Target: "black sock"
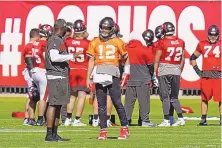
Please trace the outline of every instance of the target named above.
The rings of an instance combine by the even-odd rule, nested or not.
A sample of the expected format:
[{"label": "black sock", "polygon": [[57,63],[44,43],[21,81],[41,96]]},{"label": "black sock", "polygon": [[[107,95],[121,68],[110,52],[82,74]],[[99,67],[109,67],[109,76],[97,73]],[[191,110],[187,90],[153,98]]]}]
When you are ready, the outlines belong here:
[{"label": "black sock", "polygon": [[110,119],[110,115],[107,115],[107,120]]},{"label": "black sock", "polygon": [[169,115],[164,115],[164,119],[167,120],[169,120]]},{"label": "black sock", "polygon": [[78,120],[81,118],[78,116],[76,116],[75,119]]},{"label": "black sock", "polygon": [[178,118],[183,118],[183,117],[182,113],[178,113],[177,116],[178,114]]},{"label": "black sock", "polygon": [[53,129],[53,135],[57,135],[58,126],[55,126]]},{"label": "black sock", "polygon": [[38,116],[38,120],[43,120],[43,116]]},{"label": "black sock", "polygon": [[207,115],[202,115],[201,119],[204,120],[206,120]]},{"label": "black sock", "polygon": [[96,114],[92,117],[96,120],[98,119],[98,114]]},{"label": "black sock", "polygon": [[47,135],[52,135],[53,131],[52,128],[47,128]]},{"label": "black sock", "polygon": [[72,113],[67,113],[67,118],[71,119],[72,117]]},{"label": "black sock", "polygon": [[222,122],[222,115],[220,115],[220,119]]}]

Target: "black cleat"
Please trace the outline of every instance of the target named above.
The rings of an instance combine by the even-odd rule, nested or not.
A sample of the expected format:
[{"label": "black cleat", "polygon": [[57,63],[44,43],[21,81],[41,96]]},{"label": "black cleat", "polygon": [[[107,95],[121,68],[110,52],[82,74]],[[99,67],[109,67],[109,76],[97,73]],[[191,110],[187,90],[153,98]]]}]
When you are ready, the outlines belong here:
[{"label": "black cleat", "polygon": [[52,136],[53,135],[47,135],[45,138],[45,142],[57,142],[59,141]]},{"label": "black cleat", "polygon": [[220,126],[222,126],[222,120],[220,120]]},{"label": "black cleat", "polygon": [[70,141],[70,139],[66,139],[61,137],[57,134],[53,136],[55,140],[56,139],[58,142],[63,142]]},{"label": "black cleat", "polygon": [[208,125],[206,120],[204,119],[202,119],[198,125],[199,126],[207,126]]},{"label": "black cleat", "polygon": [[37,126],[41,126],[45,125],[44,119],[39,119],[41,120],[37,120],[36,124]]}]

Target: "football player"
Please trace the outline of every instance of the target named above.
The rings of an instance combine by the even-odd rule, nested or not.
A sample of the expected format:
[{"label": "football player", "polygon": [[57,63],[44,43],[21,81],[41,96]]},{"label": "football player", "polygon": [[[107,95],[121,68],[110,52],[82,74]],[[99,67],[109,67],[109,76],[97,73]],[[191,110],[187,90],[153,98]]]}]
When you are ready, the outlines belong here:
[{"label": "football player", "polygon": [[[201,103],[201,108],[202,118],[199,124],[201,126],[207,125],[207,119],[206,121],[208,108],[208,103],[211,99],[213,96],[214,101],[219,103],[220,121],[220,125],[222,125],[222,116],[221,95],[221,40],[219,40],[219,37],[220,33],[219,28],[215,25],[213,25],[208,28],[208,32],[207,35],[208,39],[204,41],[200,41],[197,46],[195,51],[191,56],[190,58],[191,64],[199,77],[201,78],[201,86],[200,86],[202,102]],[[199,68],[197,64],[196,59],[201,55],[203,56],[203,59],[202,72]]]},{"label": "football player", "polygon": [[28,98],[29,98],[26,103],[26,112],[28,111],[28,117],[26,113],[26,116],[24,120],[23,125],[36,125],[36,120],[35,122],[34,116],[35,112],[36,104],[38,100],[39,99],[37,95],[34,97],[32,96],[35,96],[33,92],[35,92],[36,95],[37,93],[38,92],[34,91],[36,86],[35,85],[32,78],[30,71],[33,67],[33,57],[32,59],[33,53],[33,49],[34,45],[33,44],[38,40],[40,36],[39,35],[39,29],[35,28],[30,30],[30,39],[29,43],[25,45],[23,56],[24,56],[26,67],[24,71],[23,72],[24,78],[27,83],[28,89]]},{"label": "football player", "polygon": [[73,29],[73,23],[71,22],[67,22],[66,26],[67,30],[66,28],[66,33],[64,37],[64,39],[71,37],[73,37],[74,30]]},{"label": "football player", "polygon": [[[96,93],[98,104],[99,109],[100,129],[100,134],[98,138],[100,140],[107,140],[107,130],[106,132],[107,124],[107,98],[106,100],[107,94],[107,90],[108,90],[115,108],[118,114],[121,124],[120,137],[119,135],[118,139],[127,139],[129,134],[128,126],[128,122],[126,116],[125,110],[121,101],[121,92],[120,81],[119,76],[120,78],[119,65],[119,54],[126,59],[127,55],[126,49],[122,40],[116,37],[115,32],[115,26],[114,28],[115,23],[111,17],[105,17],[100,21],[99,26],[99,37],[95,37],[90,43],[88,48],[87,53],[90,57],[88,65],[87,78],[87,86],[91,88],[91,75],[93,78],[93,83],[95,83],[96,89]],[[99,81],[102,79],[95,77],[100,75],[105,79],[103,81]]]},{"label": "football player", "polygon": [[39,93],[40,93],[40,101],[38,105],[38,115],[37,126],[41,126],[44,124],[45,120],[44,121],[44,116],[46,109],[47,102],[48,96],[48,92],[46,75],[45,62],[44,64],[45,52],[47,43],[47,39],[51,36],[53,29],[53,27],[47,24],[43,24],[45,25],[40,25],[39,28],[40,39],[34,43],[33,54],[33,60],[34,62],[33,67],[31,70],[33,80],[36,85],[37,85]]},{"label": "football player", "polygon": [[184,65],[184,54],[185,44],[183,40],[178,38],[174,36],[175,30],[175,29],[174,25],[170,22],[165,22],[162,27],[163,27],[165,34],[165,35],[164,39],[159,40],[157,46],[155,58],[154,73],[156,73],[158,69],[159,91],[160,97],[162,101],[163,110],[164,116],[164,121],[159,125],[157,126],[170,126],[169,116],[170,104],[171,102],[174,107],[177,113],[178,117],[178,121],[171,125],[174,126],[178,126],[185,125],[185,121],[183,117],[181,108],[180,103],[178,99],[180,84],[180,78]]},{"label": "football player", "polygon": [[[165,34],[163,29],[161,24],[159,27],[158,25],[155,29],[155,36],[157,39],[156,43],[155,41],[154,44],[154,48],[155,46],[154,50],[154,54],[155,56],[155,52],[157,51],[155,51],[158,44],[158,41],[164,38]],[[170,103],[170,107],[169,116],[170,124],[172,125],[174,122],[174,117],[173,116],[174,112],[174,108],[172,104],[173,103]]]},{"label": "football player", "polygon": [[[138,98],[139,104],[139,109],[140,113],[139,114],[141,118],[143,127],[153,127],[157,125],[153,123],[152,123],[149,118],[150,108],[150,88],[149,84],[152,78],[154,70],[153,63],[153,59],[152,42],[154,38],[154,34],[153,31],[148,29],[149,30],[144,31],[142,35],[137,33],[138,32],[132,32],[130,36],[130,40],[126,47],[128,52],[130,68],[130,77],[128,81],[127,82],[126,92],[125,107],[126,112],[128,121],[130,122],[131,120],[133,110],[136,99],[137,98]],[[142,41],[144,37],[146,39],[147,47],[143,46]]]},{"label": "football player", "polygon": [[[69,79],[70,83],[71,91],[72,92],[69,104],[67,106],[67,116],[64,125],[67,126],[71,125],[74,126],[86,126],[86,124],[82,123],[80,120],[81,117],[83,112],[85,103],[86,95],[89,91],[89,90],[86,85],[87,68],[88,60],[88,56],[86,55],[86,51],[88,47],[89,43],[89,40],[87,40],[88,35],[87,30],[87,28],[85,22],[81,20],[76,20],[73,25],[74,32],[74,36],[69,38],[65,38],[65,44],[67,48],[69,53],[81,52],[83,53],[79,55],[79,57],[70,61],[70,69]],[[78,102],[76,112],[75,120],[73,122],[72,118],[72,114],[74,107],[75,102],[78,97]]]}]

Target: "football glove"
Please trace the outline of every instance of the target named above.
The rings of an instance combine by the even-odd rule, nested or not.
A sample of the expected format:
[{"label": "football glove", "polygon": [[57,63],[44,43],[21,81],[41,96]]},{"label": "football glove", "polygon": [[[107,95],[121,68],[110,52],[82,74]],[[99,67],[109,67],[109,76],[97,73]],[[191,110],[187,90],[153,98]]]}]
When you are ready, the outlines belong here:
[{"label": "football glove", "polygon": [[159,83],[158,80],[155,75],[153,75],[151,80],[152,82],[152,87],[154,88],[158,88],[159,87]]},{"label": "football glove", "polygon": [[129,74],[123,73],[121,81],[120,80],[121,88],[127,87],[126,86],[128,79],[129,81],[130,75]]}]

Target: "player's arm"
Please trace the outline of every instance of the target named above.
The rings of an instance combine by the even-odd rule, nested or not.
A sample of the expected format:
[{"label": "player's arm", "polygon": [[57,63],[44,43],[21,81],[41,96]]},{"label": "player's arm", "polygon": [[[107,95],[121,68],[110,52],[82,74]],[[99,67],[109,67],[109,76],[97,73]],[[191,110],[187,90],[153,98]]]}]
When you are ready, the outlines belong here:
[{"label": "player's arm", "polygon": [[32,52],[32,47],[27,47],[29,46],[25,47],[24,52],[25,50],[25,61],[26,67],[29,71],[33,68],[34,62],[34,58]]},{"label": "player's arm", "polygon": [[86,51],[87,55],[88,56],[89,56],[88,66],[87,71],[87,87],[89,88],[91,87],[90,78],[91,75],[95,64],[95,47],[96,45],[94,41],[91,41],[89,44],[88,50]]},{"label": "player's arm", "polygon": [[202,76],[202,72],[199,68],[197,64],[196,60],[201,54],[201,52],[199,44],[198,44],[195,52],[191,55],[190,59],[190,63],[193,67],[193,68],[197,74],[197,75],[201,77]]},{"label": "player's arm", "polygon": [[77,57],[78,57],[79,53],[80,54],[82,53],[78,52],[71,54],[60,54],[60,51],[59,53],[61,43],[58,41],[55,40],[49,44],[50,52],[49,50],[50,54],[50,58],[52,62],[63,62],[68,61]]},{"label": "player's arm", "polygon": [[154,60],[154,74],[157,72],[159,64],[160,59],[162,54],[162,50],[157,49],[156,52]]},{"label": "player's arm", "polygon": [[181,56],[181,63],[180,64],[181,70],[182,72],[185,64],[185,60],[184,51]]}]

